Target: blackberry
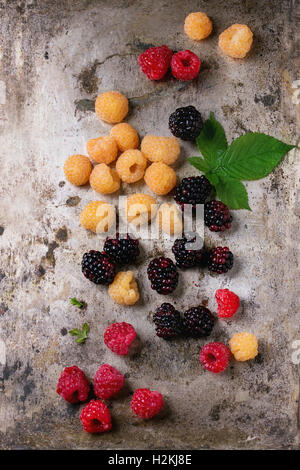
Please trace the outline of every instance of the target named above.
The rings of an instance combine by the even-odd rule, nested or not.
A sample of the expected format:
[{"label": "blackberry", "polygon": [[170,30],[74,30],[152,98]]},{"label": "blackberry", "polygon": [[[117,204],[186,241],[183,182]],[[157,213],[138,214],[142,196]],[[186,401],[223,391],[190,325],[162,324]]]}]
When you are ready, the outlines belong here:
[{"label": "blackberry", "polygon": [[112,260],[120,265],[125,265],[130,263],[134,263],[140,252],[139,249],[139,241],[135,239],[131,238],[129,234],[123,237],[118,232],[114,238],[107,237],[103,247],[104,251]]},{"label": "blackberry", "polygon": [[233,264],[233,254],[230,252],[228,247],[216,247],[209,252],[208,257],[208,269],[219,274],[225,273],[232,268]]},{"label": "blackberry", "polygon": [[109,284],[113,282],[115,275],[115,264],[105,252],[101,252],[92,250],[83,255],[82,262],[82,271],[85,277],[95,284]]},{"label": "blackberry", "polygon": [[191,308],[184,313],[183,324],[184,330],[186,334],[190,336],[195,337],[209,336],[213,328],[214,324],[214,318],[211,313],[207,308],[203,306]]},{"label": "blackberry", "polygon": [[183,209],[185,204],[192,204],[194,211],[197,204],[204,204],[210,193],[212,189],[212,187],[210,183],[204,175],[193,177],[188,177],[183,179],[180,185],[175,188],[174,199],[181,207]]},{"label": "blackberry", "polygon": [[[202,244],[200,238],[197,234],[193,237],[184,237],[180,239],[176,239],[172,247],[172,251],[175,257],[176,263],[177,266],[182,269],[186,268],[190,268],[195,266],[200,265],[204,266],[206,261],[206,252],[203,246],[203,241]],[[188,243],[195,244],[194,249],[186,249],[186,244]],[[202,247],[197,249],[197,245]]]},{"label": "blackberry", "polygon": [[156,332],[157,336],[166,339],[170,339],[179,336],[182,332],[182,326],[180,314],[175,308],[174,306],[169,303],[164,303],[159,307],[157,309],[153,316],[153,320],[156,326]]},{"label": "blackberry", "polygon": [[169,127],[173,135],[184,140],[193,141],[200,133],[203,127],[203,123],[201,115],[199,111],[193,106],[184,107],[178,108],[170,115],[169,120]]},{"label": "blackberry", "polygon": [[151,283],[151,288],[159,293],[164,295],[170,293],[174,291],[178,283],[178,273],[175,265],[171,259],[163,257],[158,258],[154,258],[149,264],[147,270],[148,277]]},{"label": "blackberry", "polygon": [[232,217],[227,206],[220,201],[212,200],[213,201],[206,202],[204,206],[204,221],[206,226],[208,226],[210,231],[217,232],[223,231],[231,227]]}]

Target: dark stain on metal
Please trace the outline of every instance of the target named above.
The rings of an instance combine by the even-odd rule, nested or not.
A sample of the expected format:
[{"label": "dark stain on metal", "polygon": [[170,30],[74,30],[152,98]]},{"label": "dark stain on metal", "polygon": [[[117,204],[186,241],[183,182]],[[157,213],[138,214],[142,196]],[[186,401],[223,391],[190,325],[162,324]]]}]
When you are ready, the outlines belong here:
[{"label": "dark stain on metal", "polygon": [[280,99],[280,88],[277,88],[273,93],[262,95],[261,96],[255,95],[254,100],[255,103],[259,103],[260,102],[266,107],[270,107],[274,105],[276,101]]},{"label": "dark stain on metal", "polygon": [[95,100],[86,99],[83,99],[75,101],[75,115],[76,115],[78,111],[84,112],[91,111],[95,112]]},{"label": "dark stain on metal", "polygon": [[56,233],[55,237],[57,241],[66,242],[68,239],[68,231],[66,227],[61,227]]},{"label": "dark stain on metal", "polygon": [[26,383],[25,384],[23,390],[23,395],[20,396],[20,400],[22,401],[23,405],[26,399],[32,392],[36,387],[35,383],[31,380]]},{"label": "dark stain on metal", "polygon": [[211,408],[209,415],[212,420],[215,421],[219,421],[220,419],[220,405],[215,405],[215,406]]},{"label": "dark stain on metal", "polygon": [[38,277],[40,277],[44,276],[44,275],[46,271],[42,265],[38,265],[40,266],[37,266],[35,272]]},{"label": "dark stain on metal", "polygon": [[1,303],[0,306],[0,316],[4,315],[8,310],[7,304],[6,306],[4,303]]},{"label": "dark stain on metal", "polygon": [[66,205],[71,207],[76,206],[78,205],[81,200],[82,199],[78,196],[73,196],[69,197],[66,201]]},{"label": "dark stain on metal", "polygon": [[97,92],[99,84],[99,79],[96,74],[97,68],[99,63],[98,61],[94,61],[93,65],[90,67],[86,67],[82,70],[78,76],[79,88],[89,94],[92,94]]},{"label": "dark stain on metal", "polygon": [[48,243],[48,249],[45,255],[42,259],[42,263],[44,261],[46,261],[51,265],[54,267],[56,262],[55,260],[54,253],[55,249],[60,245],[55,241]]},{"label": "dark stain on metal", "polygon": [[156,46],[152,43],[148,43],[144,42],[138,38],[137,38],[131,43],[127,43],[128,46],[134,46],[132,47],[140,51],[144,51],[151,47],[155,47]]},{"label": "dark stain on metal", "polygon": [[7,363],[5,366],[3,370],[3,374],[2,376],[3,380],[8,380],[11,376],[15,374],[15,372],[21,368],[22,366],[22,364],[20,360],[18,360],[11,366],[10,367]]}]

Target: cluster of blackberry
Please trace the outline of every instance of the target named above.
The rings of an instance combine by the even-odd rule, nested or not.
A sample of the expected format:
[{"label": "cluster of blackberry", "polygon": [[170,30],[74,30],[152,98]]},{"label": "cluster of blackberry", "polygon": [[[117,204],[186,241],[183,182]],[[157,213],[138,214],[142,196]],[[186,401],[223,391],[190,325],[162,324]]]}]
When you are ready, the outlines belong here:
[{"label": "cluster of blackberry", "polygon": [[233,267],[233,254],[230,252],[228,247],[217,247],[207,251],[203,245],[201,248],[187,249],[188,244],[191,248],[194,244],[199,243],[196,236],[193,237],[184,237],[180,239],[176,239],[173,245],[172,250],[175,257],[176,263],[177,266],[182,269],[190,268],[198,266],[202,267],[207,266],[210,271],[220,274],[225,273]]},{"label": "cluster of blackberry", "polygon": [[182,319],[180,314],[171,303],[164,303],[159,307],[158,307],[153,316],[153,320],[156,327],[156,335],[165,339],[170,339],[181,336],[198,338],[201,337],[206,337],[210,335],[214,325],[214,318],[210,311],[204,306],[193,307],[184,312]]},{"label": "cluster of blackberry", "polygon": [[111,284],[115,278],[116,270],[116,265],[124,265],[135,262],[140,253],[139,248],[139,241],[133,238],[128,234],[124,237],[117,233],[114,239],[107,237],[102,252],[98,251],[92,250],[84,254],[82,260],[82,271],[85,277],[95,284]]}]

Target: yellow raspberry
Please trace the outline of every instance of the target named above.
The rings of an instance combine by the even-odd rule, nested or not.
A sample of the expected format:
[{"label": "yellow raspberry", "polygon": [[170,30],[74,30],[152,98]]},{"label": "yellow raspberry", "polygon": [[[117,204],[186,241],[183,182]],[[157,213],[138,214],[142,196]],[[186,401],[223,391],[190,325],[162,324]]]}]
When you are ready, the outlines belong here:
[{"label": "yellow raspberry", "polygon": [[144,177],[145,181],[148,186],[155,194],[160,195],[165,195],[171,191],[175,187],[177,179],[175,171],[169,166],[162,162],[155,162],[150,165],[147,169]]},{"label": "yellow raspberry", "polygon": [[112,169],[104,163],[102,163],[95,166],[90,176],[90,184],[93,189],[98,192],[102,194],[110,194],[119,190],[120,186],[120,179],[118,174],[116,170]]},{"label": "yellow raspberry", "polygon": [[126,202],[126,213],[128,221],[136,225],[141,225],[147,223],[154,218],[157,212],[157,207],[156,200],[152,196],[142,193],[138,193],[128,196]]},{"label": "yellow raspberry", "polygon": [[64,167],[64,173],[67,180],[74,185],[79,186],[86,184],[89,180],[90,175],[92,171],[92,165],[88,157],[82,155],[76,154],[78,155],[73,155],[69,157],[65,162]]},{"label": "yellow raspberry", "polygon": [[119,150],[123,152],[130,149],[136,149],[139,145],[139,137],[136,131],[132,126],[127,123],[121,123],[116,125],[112,128],[110,132],[110,136],[116,140]]},{"label": "yellow raspberry", "polygon": [[91,139],[87,141],[86,148],[87,148],[87,152],[92,160],[96,161],[98,163],[102,163],[109,164],[114,161],[117,157],[118,153],[118,147],[115,139],[110,136],[106,136],[104,137],[100,137],[95,139]]},{"label": "yellow raspberry", "polygon": [[201,12],[193,12],[188,15],[185,20],[184,29],[185,33],[193,40],[201,40],[207,38],[211,34],[212,30],[212,23],[209,17],[205,13]]},{"label": "yellow raspberry", "polygon": [[113,283],[109,287],[108,292],[110,296],[116,303],[124,305],[133,305],[138,301],[140,296],[137,283],[134,277],[133,272],[129,271],[124,272],[118,272],[114,279]]},{"label": "yellow raspberry", "polygon": [[128,150],[121,154],[116,163],[116,169],[118,174],[122,181],[129,183],[133,183],[138,181],[143,178],[147,164],[147,161],[145,157],[142,152],[136,149]]},{"label": "yellow raspberry", "polygon": [[224,53],[229,56],[233,58],[244,58],[251,48],[253,40],[253,34],[250,29],[247,25],[238,24],[234,24],[228,28],[220,34],[219,39],[219,46]]},{"label": "yellow raspberry", "polygon": [[147,135],[142,139],[141,146],[141,150],[148,160],[152,162],[163,162],[169,165],[175,162],[180,154],[180,149],[178,141],[176,137],[162,137],[151,135]]},{"label": "yellow raspberry", "polygon": [[242,333],[237,333],[230,339],[229,343],[231,351],[237,361],[246,361],[252,359],[256,357],[258,353],[258,343],[256,338],[253,334],[246,332],[240,332]]},{"label": "yellow raspberry", "polygon": [[99,95],[96,100],[95,105],[95,111],[97,115],[100,119],[104,121],[112,124],[121,122],[127,114],[129,108],[128,101],[125,95],[117,91],[108,91]]},{"label": "yellow raspberry", "polygon": [[114,207],[110,204],[104,201],[92,201],[85,206],[81,213],[80,218],[80,222],[83,227],[96,233],[102,233],[108,231],[115,221],[115,211]]},{"label": "yellow raspberry", "polygon": [[170,235],[178,234],[182,232],[183,228],[182,216],[176,205],[171,203],[165,203],[160,206],[158,213],[158,224],[162,231]]}]

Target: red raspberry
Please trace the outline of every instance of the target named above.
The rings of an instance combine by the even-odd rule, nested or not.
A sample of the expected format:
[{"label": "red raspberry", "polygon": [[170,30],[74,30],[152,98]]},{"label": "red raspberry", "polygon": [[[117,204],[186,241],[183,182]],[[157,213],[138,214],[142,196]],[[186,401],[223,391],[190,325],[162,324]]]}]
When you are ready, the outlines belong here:
[{"label": "red raspberry", "polygon": [[162,79],[165,75],[170,65],[171,58],[173,53],[167,46],[164,45],[159,47],[153,47],[146,50],[146,51],[139,55],[138,62],[143,72],[149,79],[154,80],[158,80]]},{"label": "red raspberry", "polygon": [[124,384],[124,378],[122,374],[115,368],[107,364],[102,364],[99,368],[96,373],[94,379],[94,392],[97,397],[103,399],[107,399],[117,394],[122,388]]},{"label": "red raspberry", "polygon": [[90,385],[83,371],[76,366],[71,366],[73,367],[68,367],[63,370],[60,375],[57,386],[57,393],[63,397],[66,401],[72,404],[85,401],[89,395]]},{"label": "red raspberry", "polygon": [[217,311],[218,317],[223,318],[228,318],[233,316],[237,311],[239,309],[240,303],[239,297],[233,292],[228,289],[218,289],[215,294],[215,297],[217,301],[218,305]]},{"label": "red raspberry", "polygon": [[223,371],[227,368],[231,355],[230,349],[224,344],[220,342],[214,342],[206,344],[201,350],[200,355],[200,360],[203,365],[205,369],[211,372],[218,373]]},{"label": "red raspberry", "polygon": [[101,400],[91,400],[82,410],[80,416],[80,420],[85,431],[91,433],[101,433],[110,430],[112,426],[110,413],[105,403]]},{"label": "red raspberry", "polygon": [[129,351],[129,348],[134,340],[136,339],[136,334],[135,330],[132,325],[125,322],[119,323],[113,323],[107,327],[104,333],[104,341],[107,347],[115,353],[119,355],[127,355]]},{"label": "red raspberry", "polygon": [[192,52],[188,50],[183,50],[185,51],[180,51],[176,53],[172,56],[171,63],[172,75],[180,80],[184,81],[188,81],[194,79],[198,74],[201,66],[201,62],[197,55]]},{"label": "red raspberry", "polygon": [[164,405],[163,397],[159,392],[155,391],[151,391],[145,388],[143,389],[137,389],[134,393],[131,403],[131,407],[135,414],[142,418],[147,419],[151,418],[160,412]]}]

